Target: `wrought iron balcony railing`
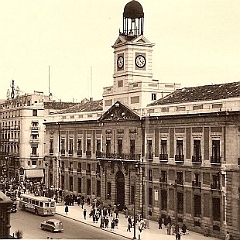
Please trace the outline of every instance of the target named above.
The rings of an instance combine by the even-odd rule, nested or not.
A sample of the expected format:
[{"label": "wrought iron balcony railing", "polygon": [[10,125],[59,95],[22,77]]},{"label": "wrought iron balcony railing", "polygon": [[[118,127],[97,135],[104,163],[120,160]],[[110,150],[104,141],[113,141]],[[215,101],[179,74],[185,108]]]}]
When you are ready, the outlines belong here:
[{"label": "wrought iron balcony railing", "polygon": [[97,158],[115,159],[131,160],[140,160],[141,154],[127,154],[107,153],[98,152]]},{"label": "wrought iron balcony railing", "polygon": [[202,188],[201,187],[201,182],[197,181],[192,181],[192,187]]},{"label": "wrought iron balcony railing", "polygon": [[159,159],[161,163],[163,161],[166,162],[168,161],[168,154],[159,154]]},{"label": "wrought iron balcony railing", "polygon": [[184,161],[184,155],[175,155],[175,162],[178,162],[183,163]]},{"label": "wrought iron balcony railing", "polygon": [[202,164],[202,156],[192,156],[192,163],[195,164]]},{"label": "wrought iron balcony railing", "polygon": [[214,165],[221,165],[221,157],[219,156],[211,156],[211,164]]}]

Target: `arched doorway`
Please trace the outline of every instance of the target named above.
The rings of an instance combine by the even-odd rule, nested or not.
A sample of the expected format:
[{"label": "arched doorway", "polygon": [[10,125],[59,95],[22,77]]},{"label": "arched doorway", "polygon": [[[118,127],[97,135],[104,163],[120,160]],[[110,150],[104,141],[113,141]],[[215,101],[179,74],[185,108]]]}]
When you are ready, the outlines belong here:
[{"label": "arched doorway", "polygon": [[122,210],[125,205],[125,181],[124,174],[120,171],[119,170],[116,174],[116,188],[117,192],[116,197],[116,203],[120,211],[121,210]]}]

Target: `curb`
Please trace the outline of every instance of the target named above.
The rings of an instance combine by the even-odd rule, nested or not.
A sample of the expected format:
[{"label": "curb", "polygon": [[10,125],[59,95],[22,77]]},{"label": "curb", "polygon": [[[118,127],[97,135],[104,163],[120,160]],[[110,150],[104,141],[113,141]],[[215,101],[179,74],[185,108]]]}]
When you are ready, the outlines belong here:
[{"label": "curb", "polygon": [[107,232],[110,233],[123,237],[127,239],[132,239],[134,238],[130,238],[122,234],[110,231],[106,229],[102,228],[99,227],[88,223],[75,218],[73,218],[69,216],[59,213],[56,212],[56,215],[59,215],[66,218],[74,220],[74,221],[82,223],[86,225],[91,226],[95,228],[98,228],[99,229]]}]

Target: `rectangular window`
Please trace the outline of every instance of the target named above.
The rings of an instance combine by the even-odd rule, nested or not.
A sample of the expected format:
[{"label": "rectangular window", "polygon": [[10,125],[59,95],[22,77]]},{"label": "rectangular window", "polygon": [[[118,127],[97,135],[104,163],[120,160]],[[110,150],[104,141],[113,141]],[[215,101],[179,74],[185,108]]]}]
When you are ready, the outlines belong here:
[{"label": "rectangular window", "polygon": [[54,152],[53,151],[53,139],[50,139],[50,144],[49,153],[51,156]]},{"label": "rectangular window", "polygon": [[161,150],[160,157],[159,155],[160,160],[166,160],[164,161],[168,160],[167,145],[167,140],[161,140]]},{"label": "rectangular window", "polygon": [[77,142],[77,156],[81,157],[82,155],[82,139],[78,139]]},{"label": "rectangular window", "polygon": [[220,211],[221,209],[220,198],[213,198],[212,201],[212,211],[213,221],[220,221],[221,217],[221,213]]},{"label": "rectangular window", "polygon": [[70,191],[73,191],[73,177],[71,175],[69,178],[69,187]]},{"label": "rectangular window", "polygon": [[183,172],[177,172],[177,176],[176,183],[180,185],[183,185]]},{"label": "rectangular window", "polygon": [[81,173],[82,171],[82,167],[81,162],[78,162],[77,167],[77,173]]},{"label": "rectangular window", "polygon": [[87,148],[86,155],[87,157],[91,157],[91,139],[87,139]]},{"label": "rectangular window", "polygon": [[106,141],[106,156],[108,159],[111,155],[111,141],[112,140],[108,139]]},{"label": "rectangular window", "polygon": [[101,139],[97,139],[97,142],[96,147],[97,147],[96,151],[96,155],[97,157],[101,157],[101,151],[102,153],[101,148],[102,148]]},{"label": "rectangular window", "polygon": [[65,138],[61,138],[61,155],[64,156],[65,154]]},{"label": "rectangular window", "polygon": [[89,174],[91,173],[91,164],[87,164],[87,166],[86,173]]},{"label": "rectangular window", "polygon": [[220,163],[220,140],[212,140],[212,154],[211,163]]},{"label": "rectangular window", "polygon": [[97,197],[100,197],[101,195],[101,181],[99,180],[97,180]]},{"label": "rectangular window", "polygon": [[201,141],[199,140],[194,140],[194,142],[193,155],[192,160],[196,162],[201,162],[202,159],[201,154]]},{"label": "rectangular window", "polygon": [[149,169],[149,181],[152,181],[152,169]]},{"label": "rectangular window", "polygon": [[157,98],[157,97],[156,93],[152,93],[152,97],[151,100],[156,100]]},{"label": "rectangular window", "polygon": [[70,138],[69,141],[69,146],[68,153],[69,155],[73,155],[73,138]]},{"label": "rectangular window", "polygon": [[167,204],[168,200],[167,197],[167,190],[161,190],[161,209],[163,210],[167,210]]},{"label": "rectangular window", "polygon": [[147,158],[148,160],[152,160],[153,158],[153,149],[152,140],[147,140]]},{"label": "rectangular window", "polygon": [[91,195],[91,179],[87,179],[87,195]]},{"label": "rectangular window", "polygon": [[35,109],[33,109],[33,116],[37,116],[37,110]]},{"label": "rectangular window", "polygon": [[32,147],[32,155],[36,155],[37,153],[37,147]]},{"label": "rectangular window", "polygon": [[177,140],[176,145],[176,150],[175,161],[182,161],[184,160],[183,149],[183,140]]},{"label": "rectangular window", "polygon": [[123,151],[122,140],[123,139],[118,139],[117,142],[117,149],[119,158],[122,158]]},{"label": "rectangular window", "polygon": [[133,159],[134,159],[135,153],[135,140],[134,139],[130,139],[130,158]]},{"label": "rectangular window", "polygon": [[131,97],[131,104],[134,104],[139,103],[139,96],[134,96],[136,97]]},{"label": "rectangular window", "polygon": [[83,192],[81,190],[82,179],[80,178],[78,178],[78,193],[79,193]]},{"label": "rectangular window", "polygon": [[118,87],[123,87],[123,80],[119,80],[118,83]]},{"label": "rectangular window", "polygon": [[183,214],[183,193],[181,192],[177,192],[177,211],[179,214]]},{"label": "rectangular window", "polygon": [[107,185],[107,199],[111,199],[111,182],[108,182]]},{"label": "rectangular window", "polygon": [[161,170],[161,173],[160,182],[165,182],[166,184],[167,180],[167,171]]},{"label": "rectangular window", "polygon": [[153,189],[151,188],[149,188],[149,205],[152,205],[153,203]]},{"label": "rectangular window", "polygon": [[194,217],[201,217],[201,196],[199,195],[194,195]]}]

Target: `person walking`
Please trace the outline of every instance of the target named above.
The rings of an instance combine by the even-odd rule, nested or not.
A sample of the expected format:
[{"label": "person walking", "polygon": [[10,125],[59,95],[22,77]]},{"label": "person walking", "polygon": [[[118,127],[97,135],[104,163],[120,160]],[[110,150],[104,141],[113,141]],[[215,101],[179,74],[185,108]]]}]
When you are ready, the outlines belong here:
[{"label": "person walking", "polygon": [[225,240],[231,240],[231,236],[229,232],[227,231],[226,235],[225,236]]},{"label": "person walking", "polygon": [[83,211],[83,216],[86,221],[87,211],[85,208]]},{"label": "person walking", "polygon": [[65,208],[65,214],[67,215],[69,211],[68,205],[66,205]]},{"label": "person walking", "polygon": [[115,223],[114,218],[111,222],[111,232],[114,232]]},{"label": "person walking", "polygon": [[127,231],[131,232],[132,222],[132,220],[130,216],[128,216],[128,226]]},{"label": "person walking", "polygon": [[180,240],[181,239],[181,235],[178,231],[178,233],[176,233],[176,240]]},{"label": "person walking", "polygon": [[162,229],[162,222],[163,224],[162,217],[160,215],[158,221],[159,229]]}]

